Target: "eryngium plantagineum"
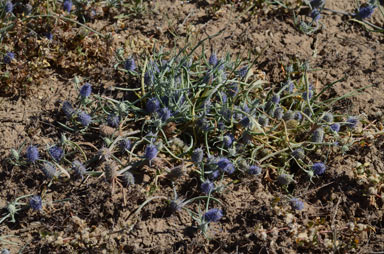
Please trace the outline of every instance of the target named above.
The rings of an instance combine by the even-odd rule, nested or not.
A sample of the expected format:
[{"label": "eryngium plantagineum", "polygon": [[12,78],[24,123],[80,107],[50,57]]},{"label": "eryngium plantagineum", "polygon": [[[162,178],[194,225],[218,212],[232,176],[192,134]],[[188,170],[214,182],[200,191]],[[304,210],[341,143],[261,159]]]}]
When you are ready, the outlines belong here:
[{"label": "eryngium plantagineum", "polygon": [[110,114],[107,118],[107,122],[110,127],[117,128],[119,126],[120,120],[119,116],[113,115],[115,114]]},{"label": "eryngium plantagineum", "polygon": [[158,154],[158,150],[155,145],[151,144],[149,144],[145,149],[145,155],[144,155],[147,160],[150,161],[154,159],[157,155]]},{"label": "eryngium plantagineum", "polygon": [[171,111],[166,107],[159,109],[158,114],[162,122],[166,122],[171,116]]},{"label": "eryngium plantagineum", "polygon": [[148,113],[153,113],[157,112],[160,108],[160,103],[158,99],[156,98],[151,98],[147,100],[146,105],[146,109]]},{"label": "eryngium plantagineum", "polygon": [[86,173],[86,169],[84,165],[78,160],[74,160],[72,164],[72,169],[74,170],[75,176],[79,177],[83,179],[84,174]]},{"label": "eryngium plantagineum", "polygon": [[39,154],[38,150],[36,146],[32,146],[32,145],[28,147],[26,153],[26,157],[28,162],[33,163],[37,160],[39,159]]},{"label": "eryngium plantagineum", "polygon": [[75,111],[70,102],[66,101],[65,101],[62,106],[62,110],[65,115],[69,118],[73,115]]},{"label": "eryngium plantagineum", "polygon": [[289,185],[293,180],[292,176],[288,174],[283,173],[279,175],[277,179],[278,183],[282,185]]},{"label": "eryngium plantagineum", "polygon": [[223,143],[226,148],[229,148],[232,144],[234,140],[234,136],[231,134],[229,135],[227,135],[223,137]]},{"label": "eryngium plantagineum", "polygon": [[239,90],[239,87],[237,83],[232,83],[228,85],[227,94],[231,97],[232,97],[236,96]]},{"label": "eryngium plantagineum", "polygon": [[215,208],[208,210],[203,216],[203,218],[204,222],[208,223],[212,222],[216,222],[220,220],[223,216],[223,214],[222,210]]},{"label": "eryngium plantagineum", "polygon": [[347,125],[347,127],[352,129],[356,127],[358,122],[358,119],[355,117],[350,116],[349,118],[348,116],[346,127]]},{"label": "eryngium plantagineum", "polygon": [[311,11],[310,16],[313,20],[313,22],[318,22],[318,21],[321,17],[321,15],[319,9],[316,8]]},{"label": "eryngium plantagineum", "polygon": [[301,159],[301,160],[305,158],[305,153],[303,149],[302,148],[298,148],[294,150],[293,150],[291,155],[296,159]]},{"label": "eryngium plantagineum", "polygon": [[268,126],[269,122],[269,118],[268,118],[265,116],[260,116],[258,119],[258,123],[263,127],[264,127]]},{"label": "eryngium plantagineum", "polygon": [[299,123],[301,121],[303,117],[301,113],[302,112],[297,111],[295,112],[294,113],[294,120],[298,121]]},{"label": "eryngium plantagineum", "polygon": [[250,119],[248,117],[244,117],[239,123],[244,127],[248,127],[250,123]]},{"label": "eryngium plantagineum", "polygon": [[321,143],[323,141],[324,135],[324,129],[321,127],[317,128],[313,133],[312,138],[312,142],[319,143]]},{"label": "eryngium plantagineum", "polygon": [[248,171],[249,174],[253,175],[257,175],[261,174],[261,168],[255,165],[251,165],[253,166],[249,166]]},{"label": "eryngium plantagineum", "polygon": [[300,211],[304,209],[304,204],[300,199],[296,198],[292,198],[290,201],[292,208],[296,210]]},{"label": "eryngium plantagineum", "polygon": [[290,111],[288,111],[284,113],[282,119],[285,121],[293,120],[295,115],[294,116],[294,112]]},{"label": "eryngium plantagineum", "polygon": [[339,132],[340,128],[340,124],[339,123],[335,123],[331,125],[330,124],[330,129],[335,132]]},{"label": "eryngium plantagineum", "polygon": [[53,164],[49,162],[45,162],[41,168],[41,169],[44,174],[49,180],[53,179],[56,175],[57,173],[56,168]]},{"label": "eryngium plantagineum", "polygon": [[281,108],[276,108],[273,114],[274,118],[278,119],[276,120],[281,120],[283,117],[284,110]]},{"label": "eryngium plantagineum", "polygon": [[245,78],[248,72],[248,68],[247,66],[243,66],[243,67],[238,70],[240,71],[237,71],[238,76],[242,78]]},{"label": "eryngium plantagineum", "polygon": [[209,64],[213,66],[215,66],[217,63],[218,62],[217,57],[215,53],[212,53],[210,57],[209,58]]},{"label": "eryngium plantagineum", "polygon": [[59,161],[61,160],[64,154],[63,149],[58,146],[55,145],[50,148],[49,149],[49,153],[52,157],[54,160]]},{"label": "eryngium plantagineum", "polygon": [[226,158],[220,158],[217,163],[217,165],[220,170],[229,174],[232,174],[235,170],[235,169],[232,163]]},{"label": "eryngium plantagineum", "polygon": [[213,191],[215,186],[214,187],[214,183],[210,182],[212,181],[206,180],[205,182],[201,184],[201,191],[206,194],[208,194]]},{"label": "eryngium plantagineum", "polygon": [[312,171],[313,171],[315,175],[320,175],[324,174],[324,173],[326,169],[326,167],[324,163],[320,162],[317,162],[312,165]]},{"label": "eryngium plantagineum", "polygon": [[365,5],[367,6],[360,7],[357,13],[354,14],[357,19],[362,20],[370,17],[373,13],[376,7],[375,5]]},{"label": "eryngium plantagineum", "polygon": [[63,8],[65,12],[66,10],[69,14],[71,12],[72,6],[73,5],[71,0],[65,0],[63,4]]},{"label": "eryngium plantagineum", "polygon": [[272,96],[271,100],[274,104],[278,104],[280,101],[280,95],[278,94],[276,94]]},{"label": "eryngium plantagineum", "polygon": [[134,60],[131,56],[131,58],[126,59],[124,63],[124,66],[125,70],[130,71],[135,71],[136,67],[136,65]]},{"label": "eryngium plantagineum", "polygon": [[90,84],[88,83],[86,83],[81,87],[80,92],[81,97],[86,98],[90,96],[92,91],[92,88]]},{"label": "eryngium plantagineum", "polygon": [[322,120],[328,123],[332,123],[334,121],[334,117],[332,113],[328,112],[325,112],[321,118],[321,120]]},{"label": "eryngium plantagineum", "polygon": [[15,57],[15,54],[12,52],[8,52],[4,55],[3,60],[4,64],[10,64]]},{"label": "eryngium plantagineum", "polygon": [[197,164],[201,163],[203,160],[204,153],[203,152],[202,148],[198,148],[194,150],[191,155],[191,158],[194,163]]},{"label": "eryngium plantagineum", "polygon": [[133,185],[135,184],[135,180],[134,176],[131,172],[128,171],[124,172],[121,176],[122,182],[124,186],[128,186]]},{"label": "eryngium plantagineum", "polygon": [[313,96],[313,91],[312,90],[308,90],[308,92],[304,92],[302,95],[302,98],[305,100],[310,100]]},{"label": "eryngium plantagineum", "polygon": [[4,9],[6,13],[11,13],[13,10],[14,6],[12,2],[11,1],[7,1],[5,4]]},{"label": "eryngium plantagineum", "polygon": [[35,195],[31,197],[29,201],[29,205],[34,211],[38,211],[42,210],[42,201],[40,196],[36,195]]},{"label": "eryngium plantagineum", "polygon": [[119,145],[121,150],[124,151],[128,151],[130,149],[131,145],[131,141],[128,139],[124,139],[120,141]]},{"label": "eryngium plantagineum", "polygon": [[90,124],[92,119],[91,120],[91,116],[90,116],[84,112],[82,111],[78,113],[78,117],[80,122],[82,126],[86,127]]}]

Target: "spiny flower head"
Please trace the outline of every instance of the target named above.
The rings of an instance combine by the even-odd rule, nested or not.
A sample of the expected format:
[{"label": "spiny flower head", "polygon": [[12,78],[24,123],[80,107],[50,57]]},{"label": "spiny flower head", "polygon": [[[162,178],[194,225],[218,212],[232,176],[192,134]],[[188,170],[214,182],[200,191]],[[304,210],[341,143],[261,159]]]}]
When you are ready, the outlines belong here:
[{"label": "spiny flower head", "polygon": [[91,116],[90,116],[84,112],[82,111],[81,111],[78,113],[78,117],[81,124],[82,125],[85,127],[86,127],[90,124],[92,119],[91,120]]},{"label": "spiny flower head", "polygon": [[205,182],[201,184],[201,191],[206,194],[208,194],[213,191],[215,186],[214,187],[214,183],[210,182],[212,181],[206,180]]},{"label": "spiny flower head", "polygon": [[226,134],[223,138],[223,143],[226,148],[230,147],[232,144],[234,140],[234,136],[231,134],[227,135]]},{"label": "spiny flower head", "polygon": [[134,185],[135,184],[135,180],[134,176],[131,172],[127,171],[123,173],[121,177],[122,179],[122,183],[126,186]]},{"label": "spiny flower head", "polygon": [[304,209],[304,204],[300,199],[296,198],[292,198],[290,201],[291,205],[293,209],[298,210],[300,211]]},{"label": "spiny flower head", "polygon": [[81,87],[80,92],[81,97],[86,98],[90,96],[92,91],[92,88],[90,84],[88,83],[86,83]]},{"label": "spiny flower head", "polygon": [[112,114],[110,114],[107,119],[107,122],[110,127],[118,128],[117,127],[119,126],[120,120],[119,116]]},{"label": "spiny flower head", "polygon": [[72,5],[72,0],[65,0],[63,4],[63,8],[65,12],[66,10],[69,14],[71,11],[72,7],[73,3]]},{"label": "spiny flower head", "polygon": [[126,59],[124,63],[124,66],[125,70],[130,71],[135,71],[136,67],[136,65],[134,60],[131,56],[130,58]]},{"label": "spiny flower head", "polygon": [[255,165],[251,165],[250,167],[249,165],[248,172],[249,174],[253,175],[257,175],[261,174],[261,169],[260,167]]},{"label": "spiny flower head", "polygon": [[276,108],[273,114],[274,118],[278,119],[276,120],[281,120],[283,117],[284,110],[283,109],[279,107],[280,108]]},{"label": "spiny flower head", "polygon": [[241,119],[240,124],[244,127],[248,127],[250,123],[250,119],[247,117],[245,117]]},{"label": "spiny flower head", "polygon": [[212,53],[210,57],[209,58],[209,64],[213,66],[215,66],[218,62],[218,61],[217,57],[215,53]]},{"label": "spiny flower head", "polygon": [[86,169],[84,165],[78,160],[74,160],[72,164],[72,168],[74,171],[76,176],[83,178],[83,176],[86,172]]},{"label": "spiny flower head", "polygon": [[305,157],[305,153],[303,149],[302,148],[298,148],[294,150],[293,150],[291,154],[295,159],[304,159]]},{"label": "spiny flower head", "polygon": [[323,5],[324,7],[325,1],[326,0],[311,0],[310,3],[312,9],[319,8],[321,8]]},{"label": "spiny flower head", "polygon": [[312,138],[312,142],[319,143],[321,143],[323,141],[324,135],[324,129],[321,127],[317,128],[313,133]]},{"label": "spiny flower head", "polygon": [[362,20],[370,17],[373,13],[376,7],[375,5],[365,5],[367,6],[360,7],[357,13],[354,14],[357,19]]},{"label": "spiny flower head", "polygon": [[215,222],[219,221],[222,218],[223,214],[222,210],[215,208],[208,210],[203,216],[203,218],[206,223]]},{"label": "spiny flower head", "polygon": [[171,116],[171,111],[166,107],[159,109],[158,112],[160,118],[162,122],[166,122]]},{"label": "spiny flower head", "polygon": [[303,117],[301,113],[302,112],[296,111],[294,113],[294,120],[295,120],[299,122],[301,121]]},{"label": "spiny flower head", "polygon": [[339,123],[335,123],[331,125],[330,126],[331,130],[335,132],[339,132],[340,128],[340,124]]},{"label": "spiny flower head", "polygon": [[245,78],[248,72],[248,66],[244,66],[238,71],[237,72],[238,76],[242,78]]},{"label": "spiny flower head", "polygon": [[30,207],[35,211],[40,211],[42,208],[42,200],[40,196],[36,195],[35,195],[30,198],[29,203]]},{"label": "spiny flower head", "polygon": [[120,144],[120,148],[122,151],[126,151],[129,150],[131,146],[131,142],[130,140],[126,138],[127,139],[123,139],[121,140],[119,146]]},{"label": "spiny flower head", "polygon": [[157,112],[160,108],[160,102],[157,98],[153,97],[153,98],[148,99],[146,103],[146,109],[148,113],[153,113]]},{"label": "spiny flower head", "polygon": [[302,95],[302,98],[305,100],[310,100],[313,96],[313,91],[312,90],[308,90],[308,92],[304,92]]},{"label": "spiny flower head", "polygon": [[333,114],[329,112],[325,112],[321,118],[322,120],[328,123],[332,123],[334,120],[334,118]]},{"label": "spiny flower head", "polygon": [[346,126],[349,128],[351,128],[351,129],[355,128],[358,122],[358,119],[355,117],[349,116],[351,117],[348,117]]},{"label": "spiny flower head", "polygon": [[258,119],[258,123],[263,127],[264,127],[268,126],[269,122],[269,118],[268,118],[265,116],[260,116]]},{"label": "spiny flower head", "polygon": [[12,2],[11,1],[7,1],[5,4],[5,5],[4,9],[6,13],[9,13],[13,11],[14,6]]},{"label": "spiny flower head", "polygon": [[228,89],[227,91],[228,95],[232,97],[236,96],[239,90],[239,87],[237,83],[232,83],[228,85]]},{"label": "spiny flower head", "polygon": [[62,106],[62,110],[64,113],[68,118],[72,116],[75,112],[75,111],[70,102],[66,101],[65,101]]},{"label": "spiny flower head", "polygon": [[277,179],[278,183],[282,185],[289,185],[293,180],[292,176],[288,174],[283,173],[279,175]]},{"label": "spiny flower head", "polygon": [[56,168],[53,164],[49,162],[45,162],[43,165],[43,167],[41,169],[45,176],[50,180],[55,177],[57,173]]},{"label": "spiny flower head", "polygon": [[39,154],[38,150],[36,146],[32,146],[32,145],[27,148],[27,150],[26,154],[27,160],[28,162],[33,163],[37,160],[39,159]]},{"label": "spiny flower head", "polygon": [[288,111],[284,113],[282,119],[286,121],[293,120],[295,116],[294,112],[290,111]]},{"label": "spiny flower head", "polygon": [[271,100],[274,104],[278,104],[280,101],[280,95],[278,94],[276,94],[272,96]]},{"label": "spiny flower head", "polygon": [[49,149],[49,153],[52,157],[54,160],[59,161],[61,160],[64,154],[64,152],[62,148],[60,147],[55,145],[50,148]]},{"label": "spiny flower head", "polygon": [[320,162],[317,162],[312,165],[312,171],[313,171],[315,175],[320,175],[324,174],[324,173],[326,169],[326,167],[324,163]]},{"label": "spiny flower head", "polygon": [[315,8],[311,11],[310,16],[313,20],[313,22],[317,22],[321,17],[321,15],[319,9]]},{"label": "spiny flower head", "polygon": [[152,144],[149,144],[145,149],[145,155],[144,155],[147,160],[150,161],[154,159],[157,155],[158,154],[158,150],[156,146]]},{"label": "spiny flower head", "polygon": [[6,64],[10,64],[15,57],[15,54],[12,52],[8,52],[4,55],[3,60],[3,62]]},{"label": "spiny flower head", "polygon": [[218,168],[224,172],[229,173],[227,174],[232,174],[235,170],[235,169],[232,163],[227,158],[223,157],[224,158],[220,158],[217,162],[217,166],[220,167]]},{"label": "spiny flower head", "polygon": [[191,158],[194,163],[197,164],[201,163],[203,159],[204,154],[202,148],[196,148],[192,153]]}]

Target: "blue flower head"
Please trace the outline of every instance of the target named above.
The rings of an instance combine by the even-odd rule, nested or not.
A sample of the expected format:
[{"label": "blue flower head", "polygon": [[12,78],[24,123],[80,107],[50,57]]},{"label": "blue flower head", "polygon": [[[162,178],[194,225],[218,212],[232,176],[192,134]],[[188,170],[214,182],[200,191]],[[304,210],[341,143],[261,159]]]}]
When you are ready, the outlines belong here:
[{"label": "blue flower head", "polygon": [[367,6],[360,7],[357,13],[354,14],[357,19],[362,20],[370,17],[373,13],[376,7],[375,5],[365,5]]},{"label": "blue flower head", "polygon": [[107,122],[110,127],[117,128],[119,126],[120,120],[119,116],[113,115],[115,114],[110,114],[107,118]]},{"label": "blue flower head", "polygon": [[75,111],[70,102],[66,101],[65,101],[62,106],[62,110],[67,117],[69,118],[73,115]]},{"label": "blue flower head", "polygon": [[84,112],[82,111],[78,113],[78,117],[81,124],[82,125],[85,127],[89,125],[90,124],[92,119],[91,120],[91,116],[90,116]]},{"label": "blue flower head", "polygon": [[326,167],[324,163],[320,162],[317,162],[312,165],[312,171],[313,171],[315,175],[320,175],[324,174],[324,173],[326,169]]},{"label": "blue flower head", "polygon": [[223,139],[223,143],[226,148],[230,147],[232,144],[234,140],[234,136],[231,134],[224,136]]},{"label": "blue flower head", "polygon": [[154,97],[149,99],[148,99],[146,103],[146,109],[148,113],[153,113],[157,112],[160,108],[160,103],[158,99]]},{"label": "blue flower head", "polygon": [[135,180],[134,176],[131,172],[127,171],[123,173],[121,177],[122,179],[122,183],[125,185],[123,186],[127,186],[134,185],[135,184]]},{"label": "blue flower head", "polygon": [[45,162],[42,168],[41,169],[44,174],[49,180],[53,179],[56,175],[57,173],[56,168],[53,164],[49,162]]},{"label": "blue flower head", "polygon": [[298,121],[299,123],[301,121],[303,117],[300,111],[295,111],[294,114],[294,120]]},{"label": "blue flower head", "polygon": [[235,170],[234,166],[233,165],[228,159],[224,157],[225,158],[221,158],[217,161],[217,165],[220,170],[229,174],[232,174]]},{"label": "blue flower head", "polygon": [[30,198],[29,203],[30,207],[35,211],[39,211],[42,210],[42,200],[40,196],[36,195],[35,195]]},{"label": "blue flower head", "polygon": [[64,153],[63,149],[58,146],[55,145],[50,148],[49,149],[49,153],[52,157],[54,160],[59,161],[61,160],[64,154]]},{"label": "blue flower head", "polygon": [[300,199],[296,198],[292,198],[290,201],[292,208],[296,210],[300,211],[304,209],[304,204]]},{"label": "blue flower head", "polygon": [[242,78],[245,78],[248,72],[248,66],[242,66],[244,67],[240,68],[241,69],[237,71],[237,75]]},{"label": "blue flower head", "polygon": [[192,153],[191,158],[194,163],[197,164],[201,163],[203,160],[203,158],[204,154],[202,149],[200,148],[195,149]]},{"label": "blue flower head", "polygon": [[11,1],[7,1],[5,4],[5,5],[4,9],[6,13],[9,13],[13,11],[14,6],[12,2]]},{"label": "blue flower head", "polygon": [[278,104],[280,101],[280,95],[278,94],[274,94],[276,95],[273,95],[271,100],[274,104]]},{"label": "blue flower head", "polygon": [[131,56],[130,58],[126,59],[124,63],[124,66],[125,70],[130,71],[135,71],[136,67],[136,65],[134,60]]},{"label": "blue flower head", "polygon": [[247,117],[243,117],[245,118],[241,119],[240,124],[244,127],[248,127],[250,123],[250,119]]},{"label": "blue flower head", "polygon": [[171,116],[171,111],[166,107],[162,108],[158,111],[158,113],[160,118],[162,122],[166,122]]},{"label": "blue flower head", "polygon": [[32,145],[27,148],[27,150],[26,154],[27,160],[28,162],[33,163],[37,160],[39,159],[39,154],[38,150],[36,146],[32,146]]},{"label": "blue flower head", "polygon": [[47,32],[44,34],[45,36],[48,40],[52,40],[53,38],[53,34],[51,32]]},{"label": "blue flower head", "polygon": [[268,118],[265,116],[260,116],[258,119],[258,124],[259,122],[260,126],[264,127],[268,126],[269,122],[269,118]]},{"label": "blue flower head", "polygon": [[81,87],[80,92],[81,97],[86,98],[90,96],[92,91],[92,88],[90,84],[88,83],[86,83]]},{"label": "blue flower head", "polygon": [[214,184],[215,183],[210,182],[212,181],[206,180],[205,182],[201,184],[201,191],[206,194],[208,194],[213,191],[215,187]]},{"label": "blue flower head", "polygon": [[294,150],[293,150],[291,154],[295,159],[301,159],[301,160],[305,158],[305,153],[303,149],[302,148],[298,148]]},{"label": "blue flower head", "polygon": [[326,0],[311,0],[310,3],[312,9],[321,8],[323,5],[324,7],[325,1]]},{"label": "blue flower head", "polygon": [[210,57],[209,58],[209,64],[213,66],[214,66],[216,65],[218,61],[217,57],[215,53],[212,53]]},{"label": "blue flower head", "polygon": [[122,151],[126,151],[130,149],[131,145],[131,141],[128,139],[122,139],[120,142],[120,148]]},{"label": "blue flower head", "polygon": [[281,120],[283,117],[284,110],[283,109],[279,107],[280,108],[276,108],[273,114],[274,118],[278,119],[276,120]]},{"label": "blue flower head", "polygon": [[308,92],[304,92],[302,95],[302,98],[305,100],[310,100],[313,96],[313,91],[312,90],[308,90]]},{"label": "blue flower head", "polygon": [[154,72],[150,70],[149,70],[145,72],[144,77],[144,83],[147,85],[153,85],[154,81]]},{"label": "blue flower head", "polygon": [[206,223],[215,222],[219,221],[222,218],[223,214],[222,210],[215,208],[208,210],[203,216],[203,218]]},{"label": "blue flower head", "polygon": [[145,148],[145,155],[144,155],[147,160],[150,161],[154,159],[157,155],[158,154],[158,150],[155,145],[151,144],[149,145]]},{"label": "blue flower head", "polygon": [[210,178],[211,179],[213,180],[216,179],[220,176],[221,173],[220,170],[215,170],[211,173]]},{"label": "blue flower head", "polygon": [[347,127],[352,129],[356,127],[358,123],[358,119],[355,117],[350,116],[349,118],[348,116],[346,127],[347,125]]},{"label": "blue flower head", "polygon": [[282,119],[286,121],[293,120],[295,116],[294,112],[290,111],[288,111],[284,113]]},{"label": "blue flower head", "polygon": [[321,17],[321,15],[319,9],[315,8],[311,11],[310,16],[313,20],[313,22],[317,22]]},{"label": "blue flower head", "polygon": [[277,179],[278,183],[282,185],[289,185],[293,180],[292,176],[288,174],[283,173],[279,175]]},{"label": "blue flower head", "polygon": [[261,168],[259,166],[253,165],[251,166],[249,166],[248,171],[249,174],[253,175],[257,175],[261,174]]},{"label": "blue flower head", "polygon": [[340,128],[340,124],[339,123],[335,123],[331,125],[330,126],[331,130],[335,132],[339,132]]},{"label": "blue flower head", "polygon": [[86,169],[84,165],[78,160],[74,160],[72,164],[72,169],[74,170],[75,174],[77,177],[81,177],[83,179],[84,174],[86,173]]},{"label": "blue flower head", "polygon": [[321,143],[323,141],[324,135],[324,129],[321,127],[317,128],[313,133],[312,138],[312,142],[319,143]]},{"label": "blue flower head", "polygon": [[328,123],[332,123],[334,121],[334,117],[332,113],[328,112],[325,112],[322,117],[321,119],[326,122]]},{"label": "blue flower head", "polygon": [[3,62],[6,64],[10,64],[15,57],[15,54],[12,52],[8,52],[4,55],[3,60]]},{"label": "blue flower head", "polygon": [[69,14],[71,12],[72,6],[73,5],[71,0],[65,0],[63,4],[63,8],[65,12],[66,10]]}]

